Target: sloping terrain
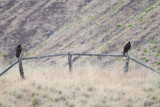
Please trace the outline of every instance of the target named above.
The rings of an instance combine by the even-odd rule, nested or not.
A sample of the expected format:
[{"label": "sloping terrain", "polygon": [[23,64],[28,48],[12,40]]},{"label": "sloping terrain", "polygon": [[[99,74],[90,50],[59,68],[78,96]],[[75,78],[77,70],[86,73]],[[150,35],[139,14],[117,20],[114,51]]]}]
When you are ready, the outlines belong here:
[{"label": "sloping terrain", "polygon": [[111,71],[98,69],[94,66],[89,66],[89,65],[85,68],[80,68],[75,70],[78,72],[73,72],[71,73],[66,70],[62,69],[58,69],[52,68],[51,70],[40,67],[39,71],[35,70],[32,68],[25,69],[25,73],[26,79],[22,80],[20,79],[17,67],[14,67],[8,74],[1,77],[0,80],[0,107],[60,107],[160,107],[160,77],[156,74],[145,69],[135,69],[131,71],[125,75],[121,72],[121,68],[112,66]]},{"label": "sloping terrain", "polygon": [[[160,0],[20,0],[0,0],[0,72],[4,69],[7,64],[15,60],[15,49],[18,44],[22,44],[23,49],[22,56],[35,56],[67,52],[101,53],[112,54],[122,54],[123,47],[130,39],[132,46],[130,51],[130,55],[139,60],[155,68],[160,70],[160,13]],[[129,72],[124,75],[123,70],[125,58],[86,57],[74,56],[73,59],[73,72],[68,72],[67,57],[46,58],[46,59],[30,61],[22,61],[26,80],[21,80],[19,75],[18,64],[0,78],[0,107],[50,107],[119,107],[117,106],[124,107],[160,107],[160,79],[158,75],[146,69],[135,64],[134,62],[130,61]],[[79,64],[85,64],[81,66],[75,66]]]},{"label": "sloping terrain", "polygon": [[[40,1],[32,0],[23,1],[13,0],[0,1],[0,44],[1,62],[5,60],[11,61],[15,59],[15,48],[17,44],[21,43],[23,47],[23,56],[32,56],[49,54],[56,53],[66,52],[70,51],[75,52],[100,53],[107,53],[122,54],[123,46],[130,40],[132,44],[132,49],[130,54],[136,58],[143,61],[148,64],[153,66],[158,69],[159,63],[160,45],[160,21],[158,20],[160,16],[158,13],[160,10],[160,0],[130,0],[128,1],[122,0],[67,0],[55,1],[57,0],[38,0]],[[46,62],[47,64],[56,62],[59,60],[51,59],[47,59],[42,62]],[[78,59],[82,61],[87,60],[84,58],[74,57],[73,61],[76,61]],[[106,59],[99,58],[105,63]]]}]

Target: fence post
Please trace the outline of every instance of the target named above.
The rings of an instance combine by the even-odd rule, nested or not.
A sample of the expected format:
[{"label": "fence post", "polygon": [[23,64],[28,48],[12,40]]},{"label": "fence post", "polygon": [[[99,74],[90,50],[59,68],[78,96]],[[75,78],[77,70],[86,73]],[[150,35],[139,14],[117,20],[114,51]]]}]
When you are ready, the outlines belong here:
[{"label": "fence post", "polygon": [[72,71],[72,56],[70,52],[68,52],[68,59],[69,71]]},{"label": "fence post", "polygon": [[23,80],[25,78],[24,75],[22,63],[21,56],[22,48],[21,44],[19,44],[16,49],[16,57],[18,58],[19,68],[20,75]]},{"label": "fence post", "polygon": [[19,57],[19,69],[20,75],[22,79],[25,79],[23,70],[22,61]]},{"label": "fence post", "polygon": [[128,72],[129,60],[129,54],[127,53],[126,59],[126,63],[124,73],[127,73]]}]

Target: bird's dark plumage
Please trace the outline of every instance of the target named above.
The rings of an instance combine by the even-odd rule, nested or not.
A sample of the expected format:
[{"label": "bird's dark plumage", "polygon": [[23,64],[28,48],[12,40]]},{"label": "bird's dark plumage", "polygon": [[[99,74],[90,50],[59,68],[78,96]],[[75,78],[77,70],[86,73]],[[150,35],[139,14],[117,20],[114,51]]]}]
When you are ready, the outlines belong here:
[{"label": "bird's dark plumage", "polygon": [[22,46],[19,44],[16,49],[16,57],[19,58],[22,50]]},{"label": "bird's dark plumage", "polygon": [[131,45],[130,40],[124,47],[123,55],[125,55],[125,53],[127,53],[131,47]]}]

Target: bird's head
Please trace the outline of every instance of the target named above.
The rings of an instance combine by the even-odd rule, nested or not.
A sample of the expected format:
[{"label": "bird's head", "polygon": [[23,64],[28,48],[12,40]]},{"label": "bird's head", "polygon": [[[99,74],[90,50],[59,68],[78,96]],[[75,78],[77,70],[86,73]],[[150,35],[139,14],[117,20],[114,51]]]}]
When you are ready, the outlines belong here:
[{"label": "bird's head", "polygon": [[130,40],[128,43],[131,44]]},{"label": "bird's head", "polygon": [[21,44],[19,44],[18,47],[21,47]]}]

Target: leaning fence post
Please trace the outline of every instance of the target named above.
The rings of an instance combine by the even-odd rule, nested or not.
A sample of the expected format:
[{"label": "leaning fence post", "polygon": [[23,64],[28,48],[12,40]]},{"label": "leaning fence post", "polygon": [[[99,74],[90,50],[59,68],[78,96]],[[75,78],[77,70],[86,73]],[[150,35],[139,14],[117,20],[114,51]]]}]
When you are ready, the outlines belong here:
[{"label": "leaning fence post", "polygon": [[127,73],[128,72],[129,60],[129,54],[127,53],[126,59],[126,63],[124,73]]},{"label": "leaning fence post", "polygon": [[72,71],[72,56],[70,52],[68,52],[68,59],[69,71]]}]

